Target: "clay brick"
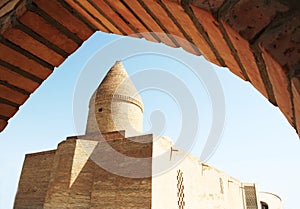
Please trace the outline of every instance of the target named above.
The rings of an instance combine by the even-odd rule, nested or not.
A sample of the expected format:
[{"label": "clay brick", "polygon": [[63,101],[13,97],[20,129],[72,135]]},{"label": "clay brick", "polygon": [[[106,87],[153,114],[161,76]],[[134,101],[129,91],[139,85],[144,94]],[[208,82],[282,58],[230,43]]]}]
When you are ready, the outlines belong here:
[{"label": "clay brick", "polygon": [[278,23],[275,22],[274,27],[270,27],[270,29],[266,30],[259,40],[259,44],[260,48],[264,48],[281,66],[286,66],[282,69],[286,71],[289,70],[294,69],[297,64],[299,64],[300,56],[300,14],[291,18],[288,18],[283,21],[278,21]]},{"label": "clay brick", "polygon": [[1,103],[0,104],[0,115],[7,117],[12,117],[18,110],[18,108],[12,106],[7,104]]},{"label": "clay brick", "polygon": [[145,0],[143,1],[148,7],[150,11],[158,18],[160,22],[166,29],[165,33],[168,32],[172,35],[172,36],[184,50],[193,54],[198,54],[198,51],[195,51],[195,50],[189,42],[187,41],[182,33],[172,20],[164,10],[157,2],[158,1],[149,0]]},{"label": "clay brick", "polygon": [[0,80],[7,82],[7,83],[17,87],[25,90],[28,92],[32,93],[40,84],[15,72],[8,69],[7,68],[0,65]]},{"label": "clay brick", "polygon": [[282,66],[274,59],[272,57],[267,51],[262,48],[261,47],[262,53],[262,55],[265,62],[270,81],[271,81],[273,87],[274,95],[276,99],[278,106],[288,120],[290,124],[294,125],[293,119],[293,115],[291,97],[289,90],[288,91],[289,85],[289,80]]},{"label": "clay brick", "polygon": [[[132,14],[130,10],[125,7],[121,2],[122,1],[110,1],[111,6],[115,8],[119,13],[124,18],[127,20],[128,24],[132,25],[136,30],[139,33],[143,33],[142,36],[146,39],[153,42],[158,42],[149,32],[141,22]],[[143,17],[140,18],[143,19]]]},{"label": "clay brick", "polygon": [[[97,19],[109,29],[112,33],[116,34],[125,35],[108,20],[100,13],[95,9],[93,5],[91,5],[88,1],[84,0],[80,1],[80,0],[76,2],[79,4],[80,4],[88,11],[92,14],[93,14],[93,18]],[[101,28],[97,28],[100,29],[102,32]],[[73,4],[77,4],[75,3],[73,2]],[[101,27],[103,27],[102,25]]]},{"label": "clay brick", "polygon": [[[9,2],[8,3],[0,9],[0,17],[1,17],[12,11],[20,0],[12,0],[10,1],[3,1],[4,3],[2,5],[3,5],[7,2]],[[0,4],[0,8],[1,6]]]},{"label": "clay brick", "polygon": [[[127,156],[129,156],[135,158],[151,158],[152,154],[152,139],[150,143],[144,143],[134,142],[128,139],[124,139],[126,140],[115,140],[107,141],[111,147],[119,153],[121,153]],[[141,141],[145,136],[143,135],[141,136],[137,136],[135,140],[138,140],[138,138],[141,138]]]},{"label": "clay brick", "polygon": [[[98,0],[100,1],[92,1],[95,5],[97,7],[103,12],[104,12],[106,16],[110,18],[114,23],[122,29],[126,36],[127,35],[131,35],[136,33],[129,27],[127,23],[126,23],[120,18],[118,14],[113,11],[103,0]],[[80,1],[78,2],[81,2],[83,4],[84,4],[84,0]]]},{"label": "clay brick", "polygon": [[73,14],[67,10],[64,6],[60,4],[58,0],[54,0],[50,1],[46,0],[33,0],[33,4],[34,3],[41,9],[49,15],[67,28],[72,32],[78,36],[83,41],[90,37],[94,32],[91,28],[88,27],[85,23],[80,20]]},{"label": "clay brick", "polygon": [[[46,151],[48,152],[43,152],[31,154],[27,154],[24,163],[20,180],[18,187],[18,192],[16,196],[14,208],[44,208],[43,206],[48,186],[50,180],[51,172],[52,167],[55,153],[54,151]],[[31,172],[35,170],[37,172]]]},{"label": "clay brick", "polygon": [[99,135],[99,132],[92,133],[88,133],[85,135],[77,136],[73,136],[67,137],[67,140],[72,139],[81,139],[88,140],[99,141],[103,139],[108,140],[106,141],[118,139],[124,139],[125,137],[125,130],[121,130],[119,131],[115,131],[111,132],[101,133],[101,135]]},{"label": "clay brick", "polygon": [[8,124],[8,122],[4,120],[0,119],[0,131],[3,131],[4,129]]},{"label": "clay brick", "polygon": [[137,1],[128,0],[124,0],[129,7],[134,11],[136,15],[138,15],[151,31],[155,33],[163,43],[167,45],[172,47],[176,47],[176,46],[165,33],[163,30],[157,23]]},{"label": "clay brick", "polygon": [[162,2],[164,2],[168,9],[173,15],[176,19],[179,24],[183,27],[185,31],[189,36],[200,51],[202,55],[208,59],[210,61],[214,63],[219,64],[219,63],[216,57],[208,44],[201,34],[199,32],[195,25],[188,15],[184,10],[180,4],[167,0],[162,0]]},{"label": "clay brick", "polygon": [[199,8],[192,5],[190,5],[193,11],[195,16],[199,21],[208,35],[211,41],[214,45],[225,62],[226,66],[230,69],[230,71],[244,80],[245,80],[245,78],[238,64],[233,55],[231,50],[225,40],[222,33],[219,28],[219,24],[217,20],[215,19],[211,13],[205,10]]},{"label": "clay brick", "polygon": [[275,0],[271,1],[253,0],[241,0],[231,8],[227,13],[227,14],[222,17],[226,22],[228,24],[244,38],[248,40],[252,39],[264,28],[273,20],[277,13],[284,12],[288,10],[287,6],[280,2]]},{"label": "clay brick", "polygon": [[2,84],[0,84],[0,97],[12,102],[13,102],[17,104],[22,104],[27,100],[29,96],[21,93],[5,86]]},{"label": "clay brick", "polygon": [[10,1],[11,0],[4,0],[0,1],[0,9],[2,7]]},{"label": "clay brick", "polygon": [[[98,13],[94,11],[90,11],[91,14],[90,14],[82,8],[81,7],[78,3],[78,2],[79,1],[75,2],[72,0],[66,0],[66,1],[73,9],[77,11],[83,16],[92,24],[99,30],[103,32],[109,33],[109,31],[102,25],[98,22],[96,21],[96,17],[98,14]],[[113,27],[113,28],[108,27],[108,26],[106,23],[106,22],[105,18],[101,18],[97,17],[97,19],[101,20],[102,24],[103,24],[110,29],[110,31],[117,34],[121,34],[118,30]],[[86,9],[89,11],[89,10],[87,7]],[[86,2],[88,1],[84,1],[82,2]]]},{"label": "clay brick", "polygon": [[24,49],[39,57],[49,63],[55,66],[59,66],[65,59],[60,55],[50,49],[46,46],[41,43],[19,29],[12,28],[4,32],[3,36],[12,42]]},{"label": "clay brick", "polygon": [[241,37],[241,35],[230,26],[222,20],[220,21],[223,25],[239,57],[242,63],[243,67],[244,67],[252,85],[268,99],[268,95],[264,84],[262,79],[253,53],[251,49],[248,41]]},{"label": "clay brick", "polygon": [[74,52],[79,46],[78,44],[73,41],[64,34],[59,31],[58,29],[51,25],[43,19],[43,18],[36,14],[28,11],[20,18],[20,22],[21,22],[25,25],[30,28],[38,34],[44,37],[44,38],[60,48],[66,52],[70,54]]},{"label": "clay brick", "polygon": [[295,113],[295,118],[296,126],[299,137],[300,137],[300,79],[296,77],[295,77],[291,79],[292,83],[292,87],[293,97],[293,102]]},{"label": "clay brick", "polygon": [[14,20],[19,18],[20,17],[25,13],[27,12],[26,1],[21,1],[18,5],[18,6],[13,9],[10,13],[4,16],[0,16],[0,20],[1,24],[0,31],[2,35],[6,30],[8,30],[13,27],[14,27],[13,22]]},{"label": "clay brick", "polygon": [[1,59],[6,62],[16,66],[25,71],[36,76],[37,77],[43,79],[43,80],[47,78],[52,72],[52,70],[41,65],[33,60],[22,54],[10,48],[5,45],[0,43],[0,51],[6,53],[1,53]]}]

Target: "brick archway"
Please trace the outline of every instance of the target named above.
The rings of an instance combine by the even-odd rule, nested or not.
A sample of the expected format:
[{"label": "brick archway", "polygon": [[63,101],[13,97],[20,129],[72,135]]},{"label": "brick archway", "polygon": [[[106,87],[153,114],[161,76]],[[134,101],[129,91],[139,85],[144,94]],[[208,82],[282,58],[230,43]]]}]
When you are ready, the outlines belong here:
[{"label": "brick archway", "polygon": [[[154,42],[161,42],[172,47],[181,47],[187,51],[197,55],[202,54],[210,61],[220,66],[227,66],[232,73],[249,82],[272,103],[278,106],[292,126],[300,133],[300,17],[298,0],[153,0],[7,0],[0,0],[0,20],[1,24],[0,47],[0,131],[6,127],[9,119],[16,113],[18,109],[39,86],[53,71],[54,67],[58,66],[97,30],[110,33],[125,35],[147,32],[153,32],[171,34],[162,36],[147,34],[143,37],[134,35]],[[173,35],[183,38],[194,44],[197,48],[184,44]]]}]

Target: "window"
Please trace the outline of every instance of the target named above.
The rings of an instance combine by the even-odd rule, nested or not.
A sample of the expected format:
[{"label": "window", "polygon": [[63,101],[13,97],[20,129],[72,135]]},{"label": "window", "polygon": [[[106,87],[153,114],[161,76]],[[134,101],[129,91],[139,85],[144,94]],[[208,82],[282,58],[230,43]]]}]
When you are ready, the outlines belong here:
[{"label": "window", "polygon": [[264,202],[260,202],[261,204],[261,209],[269,209],[268,205]]}]

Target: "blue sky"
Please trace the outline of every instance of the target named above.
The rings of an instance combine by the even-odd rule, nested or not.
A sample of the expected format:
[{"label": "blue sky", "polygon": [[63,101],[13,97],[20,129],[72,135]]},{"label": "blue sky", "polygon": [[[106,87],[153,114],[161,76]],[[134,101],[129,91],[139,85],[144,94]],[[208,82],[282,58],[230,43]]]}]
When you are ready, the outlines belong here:
[{"label": "blue sky", "polygon": [[[222,137],[216,151],[207,162],[213,166],[245,182],[256,182],[260,190],[274,192],[283,198],[284,208],[297,209],[300,183],[298,179],[300,172],[299,162],[300,156],[300,142],[295,131],[289,124],[279,109],[271,104],[248,83],[235,76],[225,68],[221,68],[203,61],[203,57],[196,57],[187,53],[180,49],[172,49],[161,44],[149,43],[143,40],[122,38],[130,41],[125,48],[120,45],[119,51],[109,50],[104,50],[113,41],[120,39],[119,36],[106,34],[98,32],[85,42],[81,48],[64,62],[41,86],[20,109],[18,113],[9,121],[9,125],[0,135],[0,164],[0,209],[12,208],[22,167],[25,154],[57,148],[57,144],[68,136],[82,134],[84,130],[87,107],[89,97],[114,61],[121,59],[130,76],[134,77],[144,70],[159,70],[171,73],[174,77],[178,78],[189,90],[192,96],[196,103],[199,117],[199,128],[196,142],[191,153],[199,158],[213,123],[217,118],[212,117],[214,104],[204,79],[196,77],[191,68],[176,59],[193,62],[201,62],[198,67],[204,71],[209,70],[217,76],[222,87],[225,103],[224,108],[226,116]],[[168,88],[161,92],[154,88],[141,93],[145,105],[144,126],[146,132],[150,127],[151,113],[156,110],[163,112],[166,120],[166,127],[163,133],[176,141],[182,126],[181,115],[183,111],[176,101],[182,99],[182,95],[168,95]],[[126,57],[121,53],[138,46],[143,46],[143,50],[152,49],[163,53],[149,54],[132,54]],[[163,56],[170,53],[175,56]]]}]

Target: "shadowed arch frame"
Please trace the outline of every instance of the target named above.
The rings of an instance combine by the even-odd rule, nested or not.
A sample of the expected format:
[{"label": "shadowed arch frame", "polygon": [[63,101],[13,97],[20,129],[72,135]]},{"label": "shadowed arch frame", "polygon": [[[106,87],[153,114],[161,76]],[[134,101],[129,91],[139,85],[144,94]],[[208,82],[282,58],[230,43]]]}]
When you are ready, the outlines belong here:
[{"label": "shadowed arch frame", "polygon": [[[269,1],[253,0],[228,1],[222,0],[119,0],[55,0],[51,1],[43,0],[0,0],[0,7],[0,76],[0,128],[1,132],[7,125],[9,119],[15,115],[19,108],[52,72],[87,39],[96,31],[143,38],[153,42],[161,42],[171,47],[181,47],[188,52],[197,55],[203,54],[209,61],[220,66],[228,67],[232,73],[244,80],[249,82],[274,105],[278,106],[289,122],[300,133],[300,40],[300,29],[299,3],[293,0],[285,1],[279,0]],[[190,42],[194,45],[182,43],[181,38]]]}]

